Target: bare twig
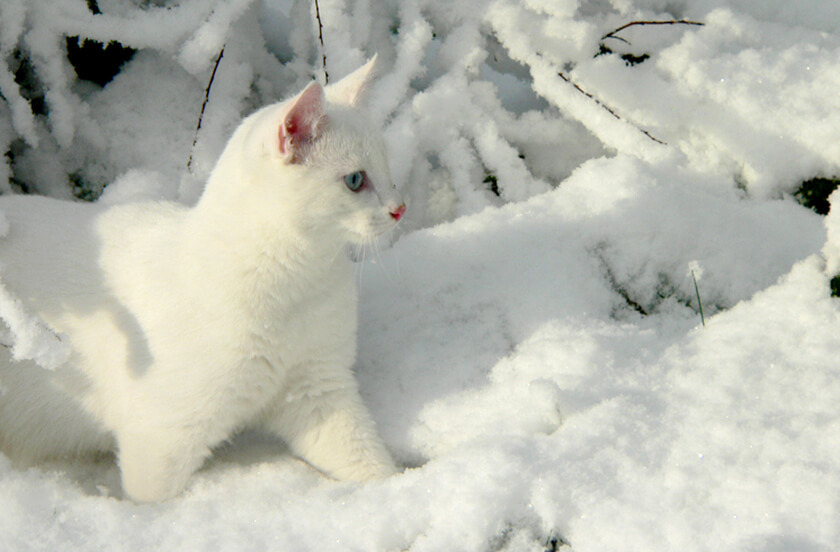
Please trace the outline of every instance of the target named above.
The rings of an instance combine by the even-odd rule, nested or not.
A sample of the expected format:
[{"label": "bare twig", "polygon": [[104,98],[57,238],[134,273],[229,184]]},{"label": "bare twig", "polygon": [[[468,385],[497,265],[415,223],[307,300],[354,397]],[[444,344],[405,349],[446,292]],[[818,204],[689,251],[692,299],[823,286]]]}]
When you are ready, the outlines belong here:
[{"label": "bare twig", "polygon": [[593,252],[601,264],[606,278],[608,282],[616,293],[625,301],[627,305],[642,316],[648,316],[649,312],[639,303],[629,296],[629,292],[620,284],[611,267],[607,261],[602,251],[603,244],[596,247]]},{"label": "bare twig", "polygon": [[316,13],[316,18],[318,23],[319,39],[320,44],[321,48],[322,57],[322,61],[325,79],[325,84],[329,84],[329,74],[328,76],[326,57],[323,38],[323,34],[322,30],[323,28],[321,19],[320,15],[319,4],[318,0],[314,0]]},{"label": "bare twig", "polygon": [[[579,85],[562,72],[558,72],[558,74],[563,80],[571,85],[580,93],[590,99],[618,120],[623,120],[623,118],[612,108],[604,103]],[[632,123],[627,122],[637,129],[644,135],[651,140],[662,145],[667,145],[667,143],[662,140],[655,137],[648,131]]]},{"label": "bare twig", "polygon": [[701,323],[705,328],[705,318],[697,280],[695,275],[694,270],[691,270],[691,274],[694,284],[696,295],[698,301],[699,313],[701,317]]},{"label": "bare twig", "polygon": [[[703,22],[684,20],[677,20],[655,21],[640,20],[627,23],[604,35],[601,39],[600,51],[596,56],[613,52],[602,42],[610,38],[629,44],[628,40],[618,35],[621,31],[634,26],[667,25],[680,25],[703,26]],[[565,81],[573,86],[576,90],[590,99],[618,120],[622,120],[622,117],[612,108],[601,101],[592,94],[588,92],[561,72],[557,74]],[[650,56],[646,54],[639,56],[632,56],[628,54],[621,57],[630,65],[641,63]],[[636,128],[649,139],[661,145],[668,145],[664,141],[654,136],[648,131],[632,123],[628,123]]]},{"label": "bare twig", "polygon": [[694,21],[686,20],[651,21],[634,21],[626,24],[604,35],[601,39],[602,41],[608,38],[612,38],[629,44],[629,41],[616,35],[623,30],[633,26],[664,25],[680,25],[703,26],[705,23]]},{"label": "bare twig", "polygon": [[188,171],[191,171],[191,167],[195,146],[197,142],[198,134],[202,124],[204,112],[209,99],[209,96],[217,70],[224,53],[225,46],[223,46],[218,55],[215,61],[210,78],[205,90],[205,94],[194,135],[187,167]]}]

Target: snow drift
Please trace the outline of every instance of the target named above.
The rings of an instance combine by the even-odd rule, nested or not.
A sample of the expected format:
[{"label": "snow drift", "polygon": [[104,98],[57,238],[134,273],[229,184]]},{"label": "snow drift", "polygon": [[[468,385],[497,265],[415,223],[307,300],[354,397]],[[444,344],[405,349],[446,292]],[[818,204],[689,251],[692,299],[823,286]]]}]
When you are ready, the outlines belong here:
[{"label": "snow drift", "polygon": [[[246,434],[218,452],[183,496],[165,504],[141,507],[123,500],[113,459],[72,460],[21,470],[0,457],[0,535],[12,550],[172,549],[271,550],[550,550],[562,545],[574,550],[833,550],[840,541],[840,368],[840,306],[830,283],[840,270],[840,216],[835,208],[824,218],[796,201],[804,181],[834,181],[840,173],[840,9],[832,2],[588,0],[446,2],[389,0],[320,0],[323,50],[313,5],[308,1],[113,1],[5,0],[0,7],[0,186],[4,193],[36,193],[69,199],[118,202],[153,197],[193,203],[229,133],[244,114],[318,79],[341,77],[376,51],[388,68],[374,89],[374,115],[385,126],[395,181],[412,203],[392,248],[365,252],[357,272],[362,298],[357,376],[384,437],[407,471],[385,482],[359,486],[327,480],[260,435]],[[8,325],[0,343],[48,368],[61,362],[60,338],[16,307],[15,299],[0,288],[0,315]],[[69,41],[119,42],[127,57],[103,85],[82,79],[67,55]],[[200,129],[195,129],[208,81],[222,51]],[[623,25],[636,21],[670,21],[662,25]]]}]

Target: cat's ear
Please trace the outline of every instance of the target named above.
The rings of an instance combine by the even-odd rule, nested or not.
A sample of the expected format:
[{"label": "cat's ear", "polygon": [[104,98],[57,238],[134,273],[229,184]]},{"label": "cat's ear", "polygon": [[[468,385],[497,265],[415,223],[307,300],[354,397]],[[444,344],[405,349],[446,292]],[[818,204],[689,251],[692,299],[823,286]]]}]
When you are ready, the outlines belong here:
[{"label": "cat's ear", "polygon": [[375,74],[378,54],[375,54],[367,63],[335,83],[327,86],[326,93],[330,101],[336,103],[356,107],[360,105],[364,99],[369,86],[372,81]]},{"label": "cat's ear", "polygon": [[301,163],[307,146],[317,138],[320,127],[324,124],[326,115],[325,106],[324,89],[316,82],[312,82],[295,98],[289,101],[288,105],[284,107],[282,119],[278,131],[280,153],[286,157],[287,163]]}]

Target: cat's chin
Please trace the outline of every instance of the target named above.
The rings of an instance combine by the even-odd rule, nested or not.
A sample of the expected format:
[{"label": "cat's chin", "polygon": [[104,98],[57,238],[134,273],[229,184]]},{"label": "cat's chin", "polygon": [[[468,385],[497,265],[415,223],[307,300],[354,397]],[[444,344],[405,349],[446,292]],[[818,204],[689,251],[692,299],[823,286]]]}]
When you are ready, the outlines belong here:
[{"label": "cat's chin", "polygon": [[380,231],[375,231],[364,233],[352,233],[348,240],[349,243],[354,246],[365,246],[378,241],[388,234],[393,229],[395,225],[391,225],[391,226]]},{"label": "cat's chin", "polygon": [[389,218],[388,220],[381,219],[368,221],[367,224],[347,228],[348,234],[348,241],[354,245],[365,245],[375,241],[384,235],[396,228],[397,222]]}]

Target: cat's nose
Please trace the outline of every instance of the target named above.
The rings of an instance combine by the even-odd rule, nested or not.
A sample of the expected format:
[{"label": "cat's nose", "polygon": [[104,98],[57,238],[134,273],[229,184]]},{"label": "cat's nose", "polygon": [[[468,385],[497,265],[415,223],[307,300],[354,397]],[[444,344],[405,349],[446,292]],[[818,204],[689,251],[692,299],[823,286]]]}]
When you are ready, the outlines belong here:
[{"label": "cat's nose", "polygon": [[390,214],[395,221],[399,221],[402,217],[406,210],[406,206],[404,202],[395,209],[390,212]]}]

